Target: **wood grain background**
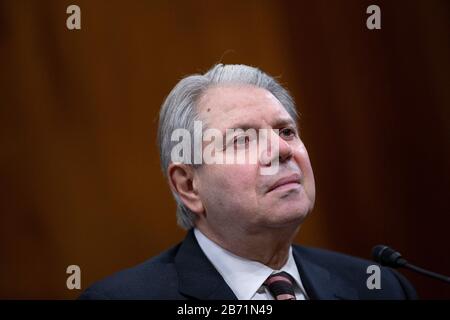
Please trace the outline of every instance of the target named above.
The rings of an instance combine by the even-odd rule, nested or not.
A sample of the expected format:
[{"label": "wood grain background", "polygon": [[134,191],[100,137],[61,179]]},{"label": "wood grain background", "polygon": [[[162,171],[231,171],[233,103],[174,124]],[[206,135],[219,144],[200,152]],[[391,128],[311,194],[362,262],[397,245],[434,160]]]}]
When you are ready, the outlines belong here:
[{"label": "wood grain background", "polygon": [[[281,79],[296,99],[301,115],[302,135],[311,157],[317,184],[316,208],[301,230],[298,242],[369,258],[372,246],[379,243],[391,244],[413,262],[439,272],[450,274],[450,204],[450,84],[449,1],[376,1],[382,12],[382,30],[371,31],[366,28],[366,8],[374,1],[136,1],[50,1],[2,0],[0,4],[0,111],[1,118],[0,183],[0,298],[75,298],[81,291],[66,289],[66,266],[73,264],[81,266],[83,288],[102,277],[145,260],[181,240],[185,232],[176,226],[174,203],[160,171],[156,143],[157,115],[163,99],[182,76],[209,69],[216,62],[252,64]],[[423,298],[450,298],[450,287],[404,271]],[[66,7],[71,4],[79,4],[82,14],[82,30],[70,32],[66,27]]]}]

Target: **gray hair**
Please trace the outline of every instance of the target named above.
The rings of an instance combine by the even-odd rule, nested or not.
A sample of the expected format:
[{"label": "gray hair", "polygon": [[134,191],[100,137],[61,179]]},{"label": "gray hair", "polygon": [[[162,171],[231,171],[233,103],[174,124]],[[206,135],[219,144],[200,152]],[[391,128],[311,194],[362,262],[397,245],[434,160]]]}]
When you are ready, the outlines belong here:
[{"label": "gray hair", "polygon": [[[257,68],[245,65],[229,65],[217,64],[204,74],[197,74],[188,76],[179,81],[166,98],[161,108],[160,112],[158,134],[158,143],[162,170],[165,177],[167,177],[167,171],[168,167],[171,162],[171,151],[173,147],[177,142],[171,141],[172,132],[176,129],[182,128],[189,131],[193,138],[194,126],[194,121],[199,119],[200,117],[197,111],[197,103],[206,90],[214,86],[225,85],[251,85],[265,89],[273,94],[280,102],[293,119],[297,122],[298,116],[293,99],[287,90],[280,85],[275,79]],[[177,204],[177,223],[184,229],[188,230],[195,226],[196,214],[184,205],[179,196],[173,189],[172,191],[173,195]]]}]

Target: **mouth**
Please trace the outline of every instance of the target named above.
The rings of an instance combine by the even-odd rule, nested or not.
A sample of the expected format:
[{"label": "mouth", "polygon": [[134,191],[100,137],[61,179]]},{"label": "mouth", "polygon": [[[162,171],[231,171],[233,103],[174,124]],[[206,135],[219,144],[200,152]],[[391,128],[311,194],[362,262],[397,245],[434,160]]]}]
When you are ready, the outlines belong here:
[{"label": "mouth", "polygon": [[300,182],[301,176],[298,174],[292,174],[292,175],[282,178],[278,180],[268,189],[267,193],[274,191],[282,191],[294,188],[298,188],[301,184]]}]

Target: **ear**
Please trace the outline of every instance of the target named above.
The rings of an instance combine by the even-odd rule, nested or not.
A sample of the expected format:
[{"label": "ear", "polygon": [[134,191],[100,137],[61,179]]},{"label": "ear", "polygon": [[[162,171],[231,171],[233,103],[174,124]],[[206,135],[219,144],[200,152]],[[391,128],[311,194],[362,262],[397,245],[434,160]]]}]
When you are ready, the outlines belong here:
[{"label": "ear", "polygon": [[196,177],[194,170],[191,166],[183,164],[179,164],[171,163],[168,168],[168,175],[169,185],[171,189],[177,193],[184,204],[193,212],[199,215],[204,214],[204,207],[202,202],[198,193]]}]

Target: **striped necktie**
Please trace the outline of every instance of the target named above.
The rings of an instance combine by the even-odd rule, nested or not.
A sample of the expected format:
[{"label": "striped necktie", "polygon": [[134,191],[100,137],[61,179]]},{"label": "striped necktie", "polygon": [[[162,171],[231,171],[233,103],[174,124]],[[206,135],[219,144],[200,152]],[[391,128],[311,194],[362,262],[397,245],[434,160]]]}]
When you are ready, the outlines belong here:
[{"label": "striped necktie", "polygon": [[291,276],[287,272],[281,272],[270,275],[264,283],[268,288],[272,295],[274,296],[275,300],[296,300],[294,291],[293,280]]}]

